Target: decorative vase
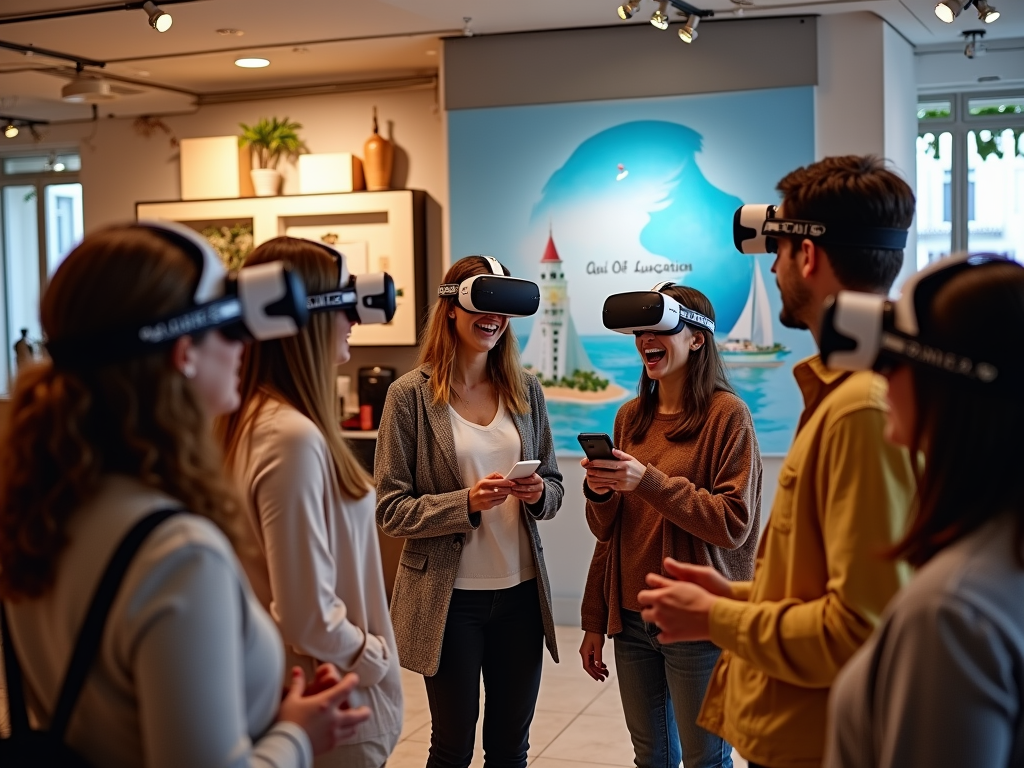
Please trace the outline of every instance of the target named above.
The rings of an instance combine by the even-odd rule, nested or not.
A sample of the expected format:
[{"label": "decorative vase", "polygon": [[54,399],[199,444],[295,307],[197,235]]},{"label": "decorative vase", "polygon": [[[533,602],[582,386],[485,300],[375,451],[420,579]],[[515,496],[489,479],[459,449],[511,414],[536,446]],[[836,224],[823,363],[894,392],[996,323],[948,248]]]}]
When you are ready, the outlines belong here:
[{"label": "decorative vase", "polygon": [[394,153],[393,143],[379,134],[376,107],[373,109],[373,134],[366,142],[364,146],[364,172],[367,190],[372,191],[389,190],[390,185]]},{"label": "decorative vase", "polygon": [[281,181],[281,174],[276,169],[266,168],[259,168],[250,170],[251,177],[256,196],[264,197],[278,195]]}]

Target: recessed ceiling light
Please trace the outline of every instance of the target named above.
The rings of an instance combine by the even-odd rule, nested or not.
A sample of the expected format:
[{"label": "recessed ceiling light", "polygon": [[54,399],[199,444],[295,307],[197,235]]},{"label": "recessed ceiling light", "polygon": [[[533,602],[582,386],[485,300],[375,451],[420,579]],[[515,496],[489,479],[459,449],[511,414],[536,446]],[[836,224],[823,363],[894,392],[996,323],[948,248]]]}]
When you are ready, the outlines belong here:
[{"label": "recessed ceiling light", "polygon": [[244,35],[244,31],[239,29],[229,28],[221,28],[216,30],[216,33],[222,36],[239,36],[239,37]]},{"label": "recessed ceiling light", "polygon": [[150,76],[150,72],[147,70],[139,69],[141,70],[136,70],[135,74],[142,77],[146,77]]},{"label": "recessed ceiling light", "polygon": [[234,62],[236,66],[244,68],[261,68],[269,66],[270,62],[269,59],[257,57],[246,57],[237,59]]},{"label": "recessed ceiling light", "polygon": [[437,53],[437,51],[432,49],[425,51],[426,55],[431,56],[435,56]]}]

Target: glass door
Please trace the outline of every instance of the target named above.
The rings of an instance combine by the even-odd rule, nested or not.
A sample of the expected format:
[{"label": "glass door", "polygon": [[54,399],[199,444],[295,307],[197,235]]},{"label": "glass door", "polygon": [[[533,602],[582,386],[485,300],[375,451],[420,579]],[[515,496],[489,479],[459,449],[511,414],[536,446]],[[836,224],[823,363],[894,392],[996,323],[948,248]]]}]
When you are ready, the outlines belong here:
[{"label": "glass door", "polygon": [[0,293],[0,340],[5,346],[5,352],[0,355],[0,391],[9,392],[19,365],[39,356],[42,350],[42,333],[39,317],[39,301],[47,279],[67,254],[83,238],[82,184],[72,180],[50,181],[52,177],[15,179],[0,176],[0,255],[2,259],[3,289]]}]

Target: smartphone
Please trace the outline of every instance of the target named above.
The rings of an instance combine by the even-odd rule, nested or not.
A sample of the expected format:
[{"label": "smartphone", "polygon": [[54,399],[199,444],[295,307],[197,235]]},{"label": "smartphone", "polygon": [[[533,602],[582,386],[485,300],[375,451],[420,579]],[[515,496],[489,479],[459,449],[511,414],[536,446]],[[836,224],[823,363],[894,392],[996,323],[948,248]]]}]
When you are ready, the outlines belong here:
[{"label": "smartphone", "polygon": [[516,463],[504,476],[504,480],[513,480],[522,479],[531,476],[542,463],[538,460],[524,460]]},{"label": "smartphone", "polygon": [[614,448],[611,438],[605,433],[579,433],[578,440],[588,459],[592,460],[618,460],[612,452]]}]

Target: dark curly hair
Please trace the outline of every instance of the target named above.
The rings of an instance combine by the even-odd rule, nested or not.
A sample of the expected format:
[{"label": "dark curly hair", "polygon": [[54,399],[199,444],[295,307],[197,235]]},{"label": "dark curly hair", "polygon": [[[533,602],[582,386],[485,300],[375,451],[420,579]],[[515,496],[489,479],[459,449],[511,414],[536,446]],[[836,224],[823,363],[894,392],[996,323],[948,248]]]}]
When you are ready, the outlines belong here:
[{"label": "dark curly hair", "polygon": [[[68,541],[67,524],[77,509],[95,493],[103,476],[114,473],[130,476],[181,501],[191,512],[211,518],[228,533],[227,522],[240,502],[221,468],[221,457],[212,438],[210,421],[187,382],[165,351],[98,367],[62,368],[47,360],[23,370],[14,388],[10,420],[0,441],[0,598],[14,600],[41,596],[54,582],[58,559]],[[199,277],[193,261],[181,250],[149,230],[134,226],[114,226],[89,235],[60,265],[41,301],[41,324],[49,341],[83,338],[120,326],[143,323],[187,307]]]}]

